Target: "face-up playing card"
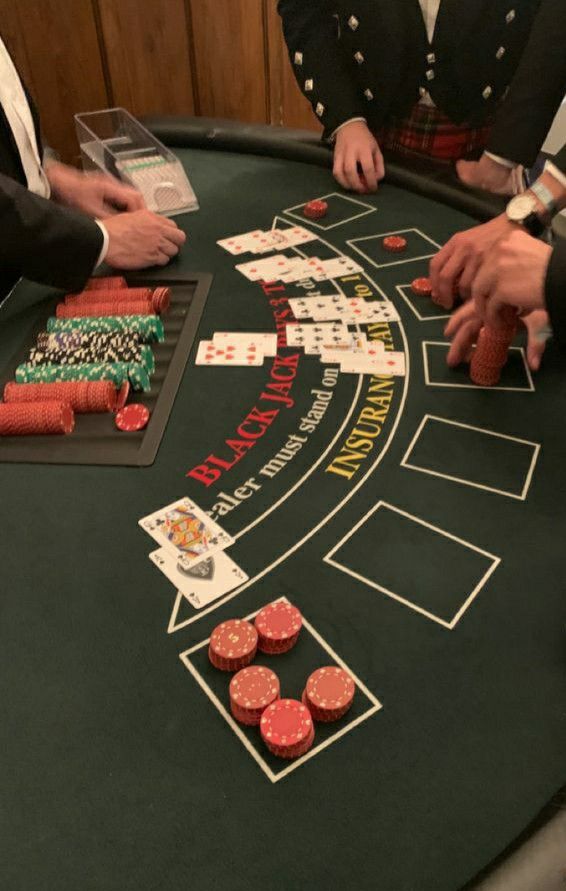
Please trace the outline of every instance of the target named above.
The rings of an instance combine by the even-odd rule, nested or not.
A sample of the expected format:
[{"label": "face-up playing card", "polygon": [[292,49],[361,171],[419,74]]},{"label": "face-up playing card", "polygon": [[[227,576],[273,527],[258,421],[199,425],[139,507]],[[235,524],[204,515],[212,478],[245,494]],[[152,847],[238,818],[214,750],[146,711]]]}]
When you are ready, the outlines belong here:
[{"label": "face-up playing card", "polygon": [[350,322],[366,323],[371,322],[399,322],[399,316],[393,304],[389,301],[367,301],[362,298],[352,298],[347,300],[348,306],[348,311],[345,315],[346,320]]},{"label": "face-up playing card", "polygon": [[285,229],[270,230],[279,234],[286,247],[294,247],[314,240],[318,237],[308,230],[301,226],[296,226]]},{"label": "face-up playing card", "polygon": [[349,343],[351,336],[346,326],[340,322],[327,322],[329,323],[290,325],[286,326],[287,332],[287,342],[289,346],[301,346],[307,355],[320,355],[322,348],[334,348]]},{"label": "face-up playing card", "polygon": [[213,343],[222,347],[228,343],[248,351],[253,347],[263,352],[264,356],[271,357],[276,355],[277,351],[277,334],[269,332],[268,333],[240,332],[215,332],[213,336]]},{"label": "face-up playing card", "polygon": [[253,231],[243,233],[227,238],[219,240],[216,243],[234,256],[251,251],[258,242],[259,238],[264,234],[262,230],[251,230]]},{"label": "face-up playing card", "polygon": [[314,321],[320,321],[347,320],[348,316],[349,308],[347,299],[342,295],[334,295],[330,296],[324,296],[313,299],[312,312],[312,317]]},{"label": "face-up playing card", "polygon": [[323,281],[325,277],[320,259],[315,256],[310,258],[299,258],[293,261],[289,270],[281,275],[281,281],[288,283],[294,282],[309,278],[318,281]]},{"label": "face-up playing card", "polygon": [[347,357],[359,354],[364,355],[368,344],[366,334],[361,334],[351,333],[349,343],[343,345],[330,348],[322,348],[320,354],[320,359],[322,363],[339,364]]},{"label": "face-up playing card", "polygon": [[325,278],[335,278],[357,272],[363,272],[363,267],[352,259],[343,256],[322,261],[320,261]]},{"label": "face-up playing card", "polygon": [[361,354],[355,356],[351,355],[343,359],[340,364],[340,368],[343,373],[404,376],[405,372],[405,365],[404,354],[400,352],[394,352],[384,351],[383,355],[374,358]]},{"label": "face-up playing card", "polygon": [[160,548],[150,553],[149,557],[156,566],[183,595],[195,609],[200,609],[232,590],[239,585],[248,580],[248,575],[233,561],[225,553],[220,552],[211,557],[206,558],[186,569],[181,562],[164,548]]},{"label": "face-up playing card", "polygon": [[241,264],[237,264],[236,267],[249,281],[258,281],[262,280],[267,282],[279,280],[284,273],[288,272],[291,266],[291,259],[282,254],[277,254],[272,257],[260,260],[256,260]]},{"label": "face-up playing card", "polygon": [[195,365],[224,366],[248,366],[253,367],[262,366],[264,359],[263,347],[254,343],[233,343],[227,339],[218,344],[213,341],[201,341],[199,345]]},{"label": "face-up playing card", "polygon": [[187,569],[204,559],[212,556],[233,544],[234,539],[216,523],[189,498],[185,497],[141,519],[138,524],[163,548],[183,563],[183,568]]}]

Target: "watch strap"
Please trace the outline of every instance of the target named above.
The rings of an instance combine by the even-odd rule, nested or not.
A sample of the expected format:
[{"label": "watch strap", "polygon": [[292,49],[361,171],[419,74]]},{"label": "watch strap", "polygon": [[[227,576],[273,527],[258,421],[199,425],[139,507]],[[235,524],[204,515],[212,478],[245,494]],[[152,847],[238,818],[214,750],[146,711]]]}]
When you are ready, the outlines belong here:
[{"label": "watch strap", "polygon": [[546,225],[536,212],[531,213],[523,220],[522,225],[530,235],[536,238],[540,237],[546,229]]},{"label": "watch strap", "polygon": [[551,218],[557,213],[557,206],[554,197],[549,189],[542,183],[538,180],[530,186],[530,190],[544,207],[549,218]]}]

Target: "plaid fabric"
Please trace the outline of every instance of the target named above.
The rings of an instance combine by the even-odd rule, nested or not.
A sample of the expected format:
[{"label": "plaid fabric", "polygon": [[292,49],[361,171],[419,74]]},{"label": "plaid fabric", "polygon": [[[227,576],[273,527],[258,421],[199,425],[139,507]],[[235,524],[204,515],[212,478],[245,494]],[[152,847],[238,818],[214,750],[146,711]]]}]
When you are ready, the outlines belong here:
[{"label": "plaid fabric", "polygon": [[477,155],[483,150],[488,140],[492,125],[492,119],[479,127],[473,127],[467,124],[456,125],[436,107],[417,103],[406,118],[394,121],[380,129],[377,135],[379,143],[382,148],[405,154],[425,156],[448,162]]}]

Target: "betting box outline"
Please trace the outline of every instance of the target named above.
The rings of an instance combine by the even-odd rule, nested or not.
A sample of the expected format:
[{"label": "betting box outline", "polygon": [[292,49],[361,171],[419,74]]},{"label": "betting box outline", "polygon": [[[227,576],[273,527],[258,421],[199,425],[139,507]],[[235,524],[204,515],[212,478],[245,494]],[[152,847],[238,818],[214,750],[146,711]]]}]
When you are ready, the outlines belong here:
[{"label": "betting box outline", "polygon": [[[461,618],[471,605],[501,562],[500,558],[457,536],[384,501],[380,500],[344,535],[325,556],[322,560],[327,564],[395,600],[449,630],[453,630]],[[419,524],[491,560],[492,564],[480,579],[475,587],[449,622],[421,607],[404,597],[371,580],[333,559],[333,555],[348,541],[369,518],[380,508],[384,508],[400,515],[411,521]]]},{"label": "betting box outline", "polygon": [[[424,322],[446,319],[450,317],[449,313],[427,316],[423,316],[414,305],[409,296],[412,292],[410,284],[404,284],[402,285],[397,285],[396,289],[405,302],[419,321]],[[410,292],[407,295],[406,291]]]},{"label": "betting box outline", "polygon": [[498,385],[488,387],[477,385],[473,383],[455,383],[435,381],[431,380],[429,370],[428,353],[427,346],[442,347],[447,351],[451,345],[444,341],[428,341],[426,340],[422,342],[425,384],[430,387],[438,387],[468,389],[486,389],[492,391],[521,392],[522,393],[535,392],[534,384],[526,358],[524,348],[516,346],[509,347],[509,351],[519,352],[522,359],[528,384],[528,386],[520,387],[513,387]]},{"label": "betting box outline", "polygon": [[[318,745],[314,745],[306,754],[294,760],[280,771],[274,772],[248,739],[237,722],[207,683],[189,657],[193,653],[209,645],[209,638],[180,653],[179,657],[203,691],[231,728],[263,772],[273,784],[278,782],[360,724],[382,709],[383,705],[369,690],[365,685],[303,616],[302,625],[338,665],[351,676],[355,684],[371,703],[371,707],[356,718],[343,726]],[[261,608],[244,617],[248,621],[252,619],[260,612]],[[272,602],[291,602],[283,596]]]},{"label": "betting box outline", "polygon": [[[510,435],[460,422],[430,414],[425,414],[419,425],[401,462],[400,466],[405,468],[465,485],[522,501],[526,500],[540,451],[541,444]],[[410,463],[408,459],[428,420],[482,433],[486,435],[510,441],[532,447],[533,455],[520,493],[513,492],[451,475]]]},{"label": "betting box outline", "polygon": [[427,241],[437,249],[442,248],[439,244],[416,227],[412,227],[403,229],[379,233],[373,235],[360,237],[345,241],[347,245],[363,257],[376,268],[380,269],[402,264],[413,263],[422,260],[428,259],[435,256],[436,251],[414,257],[408,257],[404,259],[393,260],[385,263],[378,263],[366,254],[362,249],[357,247],[358,242],[372,241],[377,239],[382,240],[386,237],[392,235],[403,235],[410,232],[415,233]]},{"label": "betting box outline", "polygon": [[308,220],[308,225],[319,229],[323,231],[327,231],[352,222],[365,216],[377,211],[376,207],[349,196],[337,192],[333,192],[310,200],[325,200],[328,198],[335,197],[340,199],[365,208],[365,210],[336,223],[328,225],[324,225],[307,218],[302,214],[294,213],[304,207],[307,202],[303,202],[292,207],[282,211],[283,214],[298,220],[303,224]]}]

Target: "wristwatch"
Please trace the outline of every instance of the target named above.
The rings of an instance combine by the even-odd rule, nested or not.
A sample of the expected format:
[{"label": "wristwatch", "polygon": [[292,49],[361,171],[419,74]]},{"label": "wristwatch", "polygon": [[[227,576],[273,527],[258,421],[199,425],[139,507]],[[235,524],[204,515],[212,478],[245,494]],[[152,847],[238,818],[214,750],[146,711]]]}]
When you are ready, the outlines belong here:
[{"label": "wristwatch", "polygon": [[506,208],[506,215],[510,221],[522,225],[531,236],[535,237],[539,237],[544,231],[546,227],[536,211],[538,206],[536,198],[527,192],[516,196],[511,199]]}]

